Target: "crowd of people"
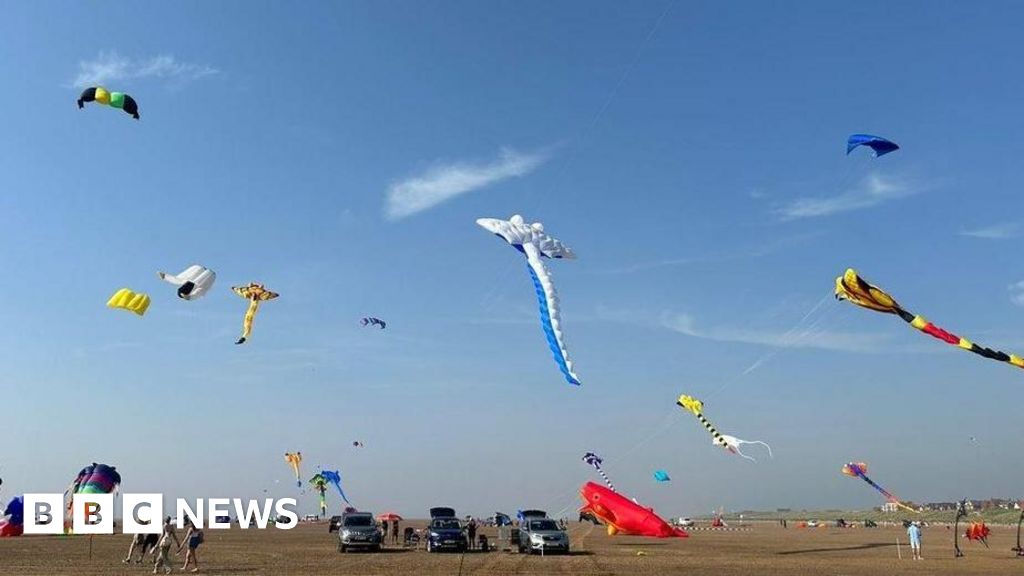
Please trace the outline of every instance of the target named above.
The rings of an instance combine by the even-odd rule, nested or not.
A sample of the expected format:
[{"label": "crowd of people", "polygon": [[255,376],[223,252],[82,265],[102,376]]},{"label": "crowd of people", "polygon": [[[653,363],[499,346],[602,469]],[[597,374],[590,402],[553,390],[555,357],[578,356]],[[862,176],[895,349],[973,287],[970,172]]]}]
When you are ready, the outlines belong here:
[{"label": "crowd of people", "polygon": [[[203,528],[195,526],[191,521],[186,521],[186,531],[183,539],[179,539],[173,522],[169,516],[164,519],[161,534],[137,534],[133,536],[127,556],[121,561],[126,564],[134,563],[141,564],[144,560],[147,554],[152,554],[154,558],[153,574],[157,574],[162,568],[166,574],[172,573],[172,564],[170,556],[170,551],[172,544],[176,545],[176,554],[180,555],[182,551],[186,551],[181,571],[186,571],[192,566],[191,572],[199,572],[197,550],[204,540]],[[138,551],[138,558],[134,557]]]}]

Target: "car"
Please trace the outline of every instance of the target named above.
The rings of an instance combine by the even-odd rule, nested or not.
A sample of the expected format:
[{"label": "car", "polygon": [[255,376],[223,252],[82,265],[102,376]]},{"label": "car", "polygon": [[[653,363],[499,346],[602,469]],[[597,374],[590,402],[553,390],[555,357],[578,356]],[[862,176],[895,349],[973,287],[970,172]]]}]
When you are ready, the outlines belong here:
[{"label": "car", "polygon": [[520,553],[526,552],[533,553],[539,552],[544,553],[556,552],[569,553],[570,549],[570,544],[567,532],[561,528],[556,521],[545,516],[541,517],[534,516],[526,516],[521,519],[518,534],[519,538],[518,547]]},{"label": "car", "polygon": [[372,513],[368,512],[350,512],[342,515],[339,530],[338,552],[345,553],[350,549],[361,548],[379,552],[381,548],[383,537],[381,531]]},{"label": "car", "polygon": [[437,552],[446,550],[464,552],[468,549],[468,542],[462,526],[455,514],[454,509],[445,507],[436,507],[430,509],[431,520],[427,530],[426,548],[427,552]]},{"label": "car", "polygon": [[819,526],[819,522],[816,520],[811,519],[807,523],[807,527],[811,528],[815,528]]},{"label": "car", "polygon": [[692,527],[696,524],[691,518],[687,517],[680,517],[677,523],[679,527]]},{"label": "car", "polygon": [[329,533],[337,532],[341,525],[342,520],[342,516],[338,515],[330,517],[328,529]]}]

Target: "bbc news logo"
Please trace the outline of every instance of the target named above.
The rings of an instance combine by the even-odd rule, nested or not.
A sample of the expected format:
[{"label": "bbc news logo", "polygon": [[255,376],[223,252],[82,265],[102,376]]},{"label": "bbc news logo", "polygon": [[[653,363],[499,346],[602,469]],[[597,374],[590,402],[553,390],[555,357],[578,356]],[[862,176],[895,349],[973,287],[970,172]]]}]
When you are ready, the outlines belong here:
[{"label": "bbc news logo", "polygon": [[[222,521],[233,513],[240,528],[266,529],[271,519],[287,518],[287,522],[273,522],[277,529],[292,529],[297,523],[296,500],[291,498],[254,500],[219,498],[197,499],[193,502],[179,498],[175,504],[176,528],[183,529],[187,521],[198,527],[213,529],[228,529],[232,523]],[[71,528],[75,534],[114,534],[115,507],[113,494],[74,494],[71,509]],[[121,497],[121,517],[122,534],[161,534],[164,516],[163,495],[154,493],[146,494],[126,494]],[[64,534],[64,494],[36,493],[24,495],[24,534]]]}]

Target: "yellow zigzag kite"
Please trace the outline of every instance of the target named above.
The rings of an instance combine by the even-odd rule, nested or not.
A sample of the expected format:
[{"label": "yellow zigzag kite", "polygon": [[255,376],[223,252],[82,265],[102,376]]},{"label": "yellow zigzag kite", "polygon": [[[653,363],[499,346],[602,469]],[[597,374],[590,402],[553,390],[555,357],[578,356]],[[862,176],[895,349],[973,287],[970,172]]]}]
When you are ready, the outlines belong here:
[{"label": "yellow zigzag kite", "polygon": [[126,288],[121,288],[107,301],[107,306],[113,308],[118,308],[130,311],[140,316],[144,315],[150,304],[150,298],[147,294],[136,293],[131,290]]}]

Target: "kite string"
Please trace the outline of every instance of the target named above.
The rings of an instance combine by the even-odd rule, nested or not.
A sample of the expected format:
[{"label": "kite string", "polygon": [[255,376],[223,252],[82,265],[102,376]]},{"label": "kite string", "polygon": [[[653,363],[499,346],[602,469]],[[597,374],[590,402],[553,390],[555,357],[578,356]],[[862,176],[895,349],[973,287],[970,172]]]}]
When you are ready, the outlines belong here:
[{"label": "kite string", "polygon": [[705,400],[709,400],[720,393],[735,381],[751,373],[761,365],[776,355],[798,344],[811,334],[825,316],[814,320],[810,324],[806,324],[809,319],[833,296],[830,290],[802,316],[800,320],[769,345],[771,349],[763,353],[735,377],[725,382],[712,392],[705,396]]}]

